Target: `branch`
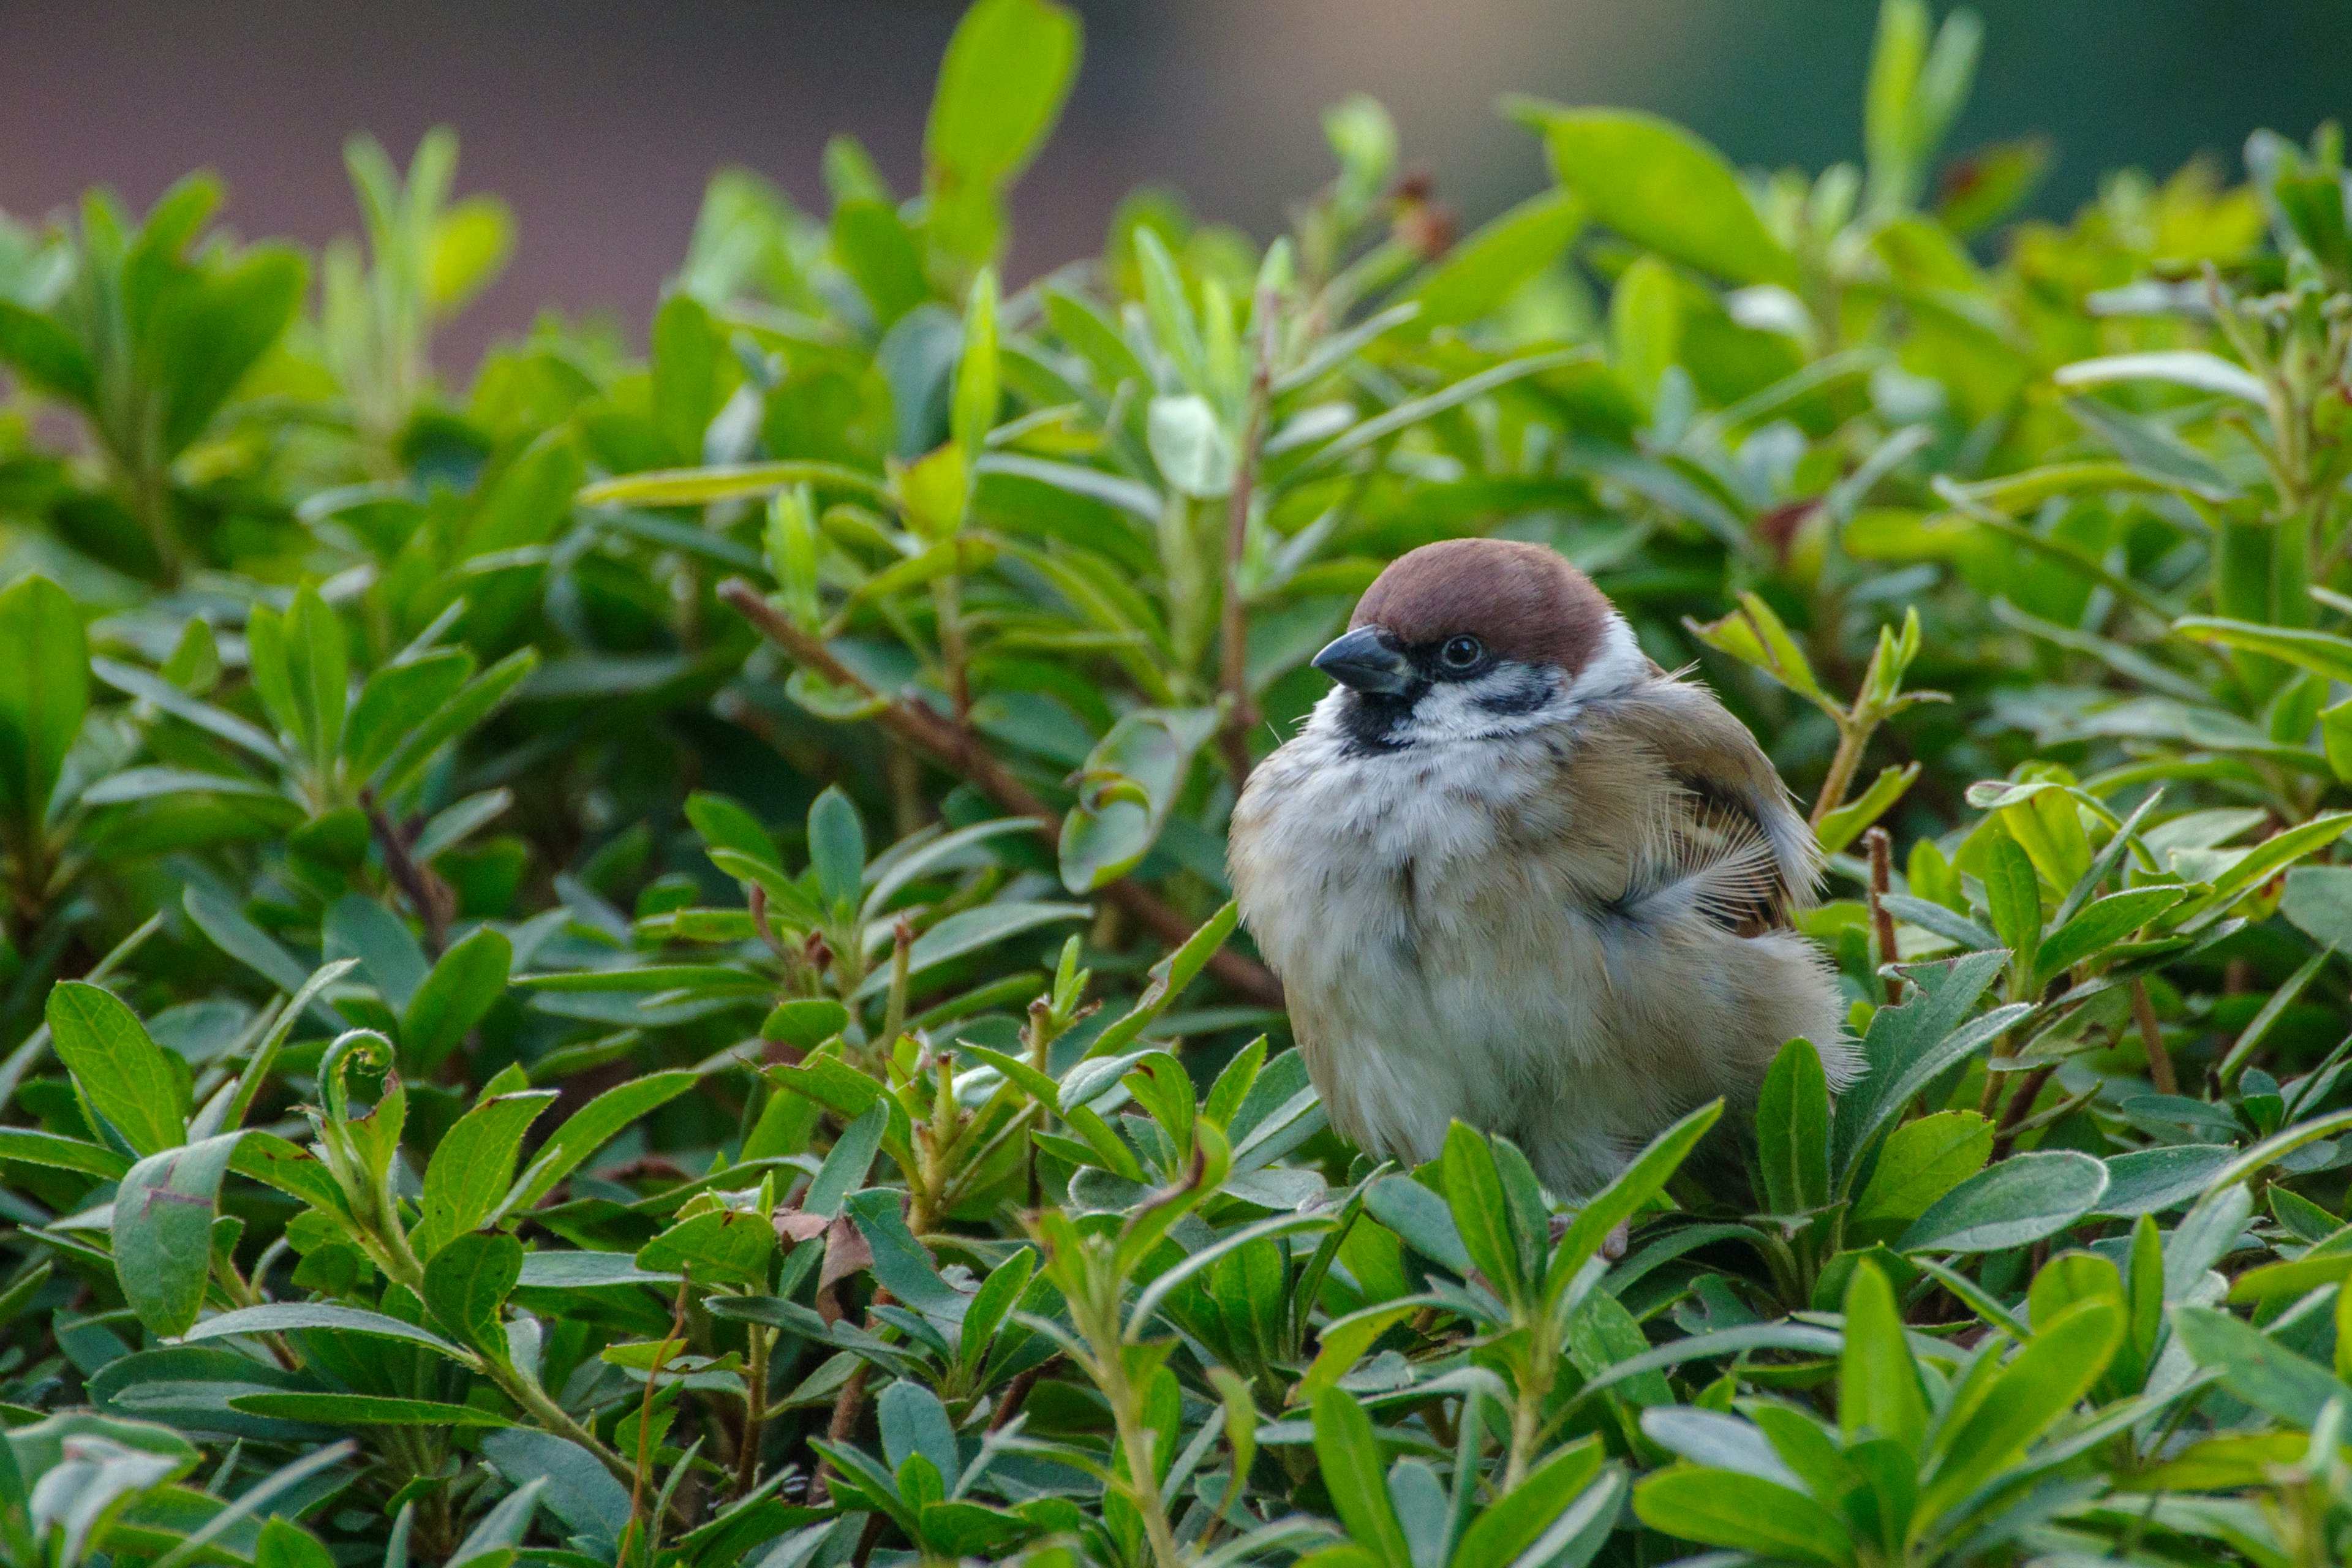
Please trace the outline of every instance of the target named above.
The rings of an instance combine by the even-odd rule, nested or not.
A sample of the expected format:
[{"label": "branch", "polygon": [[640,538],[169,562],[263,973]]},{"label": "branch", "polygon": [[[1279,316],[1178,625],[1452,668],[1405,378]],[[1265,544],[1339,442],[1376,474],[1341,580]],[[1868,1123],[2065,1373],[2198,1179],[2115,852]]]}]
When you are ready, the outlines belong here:
[{"label": "branch", "polygon": [[446,890],[433,873],[415,859],[406,838],[371,790],[362,790],[362,798],[367,820],[383,854],[390,878],[415,908],[425,927],[425,946],[429,956],[437,959],[446,949],[450,916]]},{"label": "branch", "polygon": [[[730,578],[716,592],[800,665],[830,682],[864,692],[886,702],[875,721],[903,742],[968,781],[1007,813],[1032,819],[1041,836],[1053,841],[1059,830],[1046,805],[967,731],[961,729],[919,702],[884,697],[841,663],[820,638],[777,612],[753,584],[740,578]],[[1170,947],[1181,946],[1194,931],[1194,923],[1142,886],[1126,878],[1107,884],[1102,894]],[[1284,1000],[1280,982],[1262,964],[1228,948],[1214,953],[1206,966],[1224,984],[1258,1005],[1279,1007]]]}]

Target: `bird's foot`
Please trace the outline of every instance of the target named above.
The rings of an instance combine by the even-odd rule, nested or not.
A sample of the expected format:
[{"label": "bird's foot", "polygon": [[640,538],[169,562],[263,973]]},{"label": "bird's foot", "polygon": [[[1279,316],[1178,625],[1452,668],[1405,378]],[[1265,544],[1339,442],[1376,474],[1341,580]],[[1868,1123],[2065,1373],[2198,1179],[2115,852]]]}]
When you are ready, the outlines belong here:
[{"label": "bird's foot", "polygon": [[[1622,1259],[1628,1249],[1630,1234],[1630,1222],[1621,1220],[1604,1238],[1601,1247],[1602,1257],[1612,1262]],[[1549,1218],[1549,1238],[1555,1245],[1564,1237],[1575,1216],[1555,1215]]]}]

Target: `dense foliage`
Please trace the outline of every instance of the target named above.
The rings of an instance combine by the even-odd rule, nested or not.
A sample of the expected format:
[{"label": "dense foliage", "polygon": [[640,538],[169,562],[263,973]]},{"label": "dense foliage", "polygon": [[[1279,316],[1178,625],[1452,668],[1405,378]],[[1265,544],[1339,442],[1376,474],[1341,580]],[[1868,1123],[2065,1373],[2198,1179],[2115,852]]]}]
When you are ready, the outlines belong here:
[{"label": "dense foliage", "polygon": [[[2252,140],[2245,174],[2116,174],[2070,225],[2014,220],[2045,154],[2030,142],[1937,161],[1975,68],[1975,21],[1886,0],[1865,100],[1865,165],[1745,176],[1679,128],[1622,111],[1516,103],[1558,185],[1460,239],[1369,100],[1327,115],[1339,173],[1268,247],[1145,191],[1120,206],[1099,259],[1005,288],[1005,194],[1052,127],[1081,53],[1076,20],[1048,0],[979,0],[950,46],[911,197],[845,140],[827,151],[824,216],[740,172],[718,176],[641,356],[609,325],[549,318],[452,384],[428,346],[511,247],[498,202],[452,198],[454,142],[430,136],[404,172],[364,138],[349,153],[363,231],[319,255],[235,238],[199,175],[138,216],[102,193],[49,226],[0,221],[0,1557],[11,1563],[775,1568],[959,1560],[1429,1568],[1708,1562],[2331,1563],[2352,1552],[2348,1012],[2352,691],[2352,228],[2338,135]],[[1518,1150],[1460,1126],[1430,1167],[1377,1166],[1330,1134],[1225,892],[1222,826],[1239,781],[1325,687],[1306,663],[1387,558],[1429,539],[1486,530],[1549,542],[1597,575],[1662,664],[1693,663],[1766,741],[1834,857],[1810,931],[1837,960],[1869,1068],[1833,1105],[1811,1046],[1791,1042],[1753,1108],[1697,1107],[1590,1201],[1541,1192]],[[1710,1128],[1747,1157],[1681,1168]]]}]

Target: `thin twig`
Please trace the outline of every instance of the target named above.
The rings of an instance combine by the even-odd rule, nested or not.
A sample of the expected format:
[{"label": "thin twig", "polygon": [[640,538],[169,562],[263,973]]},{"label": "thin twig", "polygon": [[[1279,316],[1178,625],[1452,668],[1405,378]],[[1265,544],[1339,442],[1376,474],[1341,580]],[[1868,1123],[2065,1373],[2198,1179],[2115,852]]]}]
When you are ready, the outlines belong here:
[{"label": "thin twig", "polygon": [[[838,1393],[827,1425],[827,1441],[836,1445],[846,1441],[853,1435],[862,1405],[869,1363],[860,1360]],[[806,1496],[810,1507],[824,1507],[830,1500],[831,1460],[824,1458],[812,1477]]]},{"label": "thin twig", "polygon": [[1839,742],[1808,820],[1817,831],[1824,820],[1843,804],[1862,760],[1874,725],[1841,721]]},{"label": "thin twig", "polygon": [[2024,1129],[2022,1125],[2039,1095],[2055,1070],[2055,1064],[2032,1069],[2011,1094],[1996,1135],[1994,1159],[2006,1158],[2010,1146]]},{"label": "thin twig", "polygon": [[[660,1373],[673,1339],[682,1345],[686,1339],[685,1321],[690,1287],[690,1268],[683,1269],[669,1334],[661,1342],[648,1373],[646,1391],[639,1413],[639,1426],[630,1505],[630,1531],[638,1530],[642,1517],[644,1491],[650,1466],[650,1420]],[[645,1557],[649,1563],[653,1556],[650,1544]],[[619,1555],[625,1562],[627,1555],[625,1549]]]},{"label": "thin twig", "polygon": [[[1891,889],[1891,839],[1884,826],[1873,826],[1863,837],[1869,862],[1868,906],[1879,948],[1879,960],[1882,970],[1897,963],[1899,957],[1894,920],[1883,901]],[[1886,1006],[1899,1005],[1903,996],[1904,982],[1895,973],[1885,973],[1884,981]]]},{"label": "thin twig", "polygon": [[446,890],[438,879],[414,858],[405,837],[370,789],[362,792],[362,800],[370,826],[383,856],[389,876],[416,910],[425,927],[425,942],[429,955],[437,959],[446,948],[450,913],[446,904]]},{"label": "thin twig", "polygon": [[991,1416],[987,1431],[993,1433],[1002,1430],[1019,1412],[1032,1390],[1050,1363],[1025,1370],[1014,1377]]},{"label": "thin twig", "polygon": [[1276,295],[1271,288],[1260,291],[1255,305],[1260,331],[1256,363],[1251,385],[1238,464],[1230,496],[1223,552],[1220,643],[1220,690],[1226,705],[1220,739],[1228,769],[1237,789],[1252,768],[1247,738],[1257,721],[1257,710],[1249,693],[1246,676],[1246,626],[1240,575],[1254,488],[1271,400],[1272,364],[1276,347]]},{"label": "thin twig", "polygon": [[[968,780],[1003,810],[1032,820],[1041,836],[1056,839],[1059,825],[1042,802],[968,731],[962,731],[919,702],[883,696],[843,665],[819,637],[776,612],[751,582],[735,577],[720,584],[718,594],[803,667],[831,683],[864,692],[885,702],[874,721],[893,735]],[[1179,946],[1194,933],[1194,923],[1137,882],[1120,878],[1103,888],[1103,894],[1168,946]],[[1260,1005],[1281,1006],[1283,989],[1270,969],[1227,947],[1211,957],[1207,967],[1223,984]]]},{"label": "thin twig", "polygon": [[2152,1082],[2158,1092],[2168,1095],[2178,1095],[2179,1088],[2174,1065],[2161,1037],[2160,1026],[2143,979],[2135,979],[2130,986],[2133,1014],[2144,1047]]}]

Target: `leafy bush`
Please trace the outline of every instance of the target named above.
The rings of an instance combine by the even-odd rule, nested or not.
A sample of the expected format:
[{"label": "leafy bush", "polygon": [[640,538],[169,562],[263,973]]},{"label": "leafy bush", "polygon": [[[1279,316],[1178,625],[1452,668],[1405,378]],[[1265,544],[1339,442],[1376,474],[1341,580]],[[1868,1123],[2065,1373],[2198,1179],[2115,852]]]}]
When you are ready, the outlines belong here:
[{"label": "leafy bush", "polygon": [[[1326,117],[1339,173],[1266,248],[1150,190],[1120,206],[1099,259],[1006,289],[1004,195],[1052,127],[1081,53],[1076,20],[1047,0],[978,0],[950,44],[911,198],[836,141],[822,218],[740,172],[718,176],[640,360],[604,325],[548,318],[448,389],[428,347],[513,243],[497,202],[452,199],[454,142],[429,136],[404,173],[364,138],[349,153],[364,232],[319,256],[230,238],[199,175],[138,217],[103,194],[56,226],[0,225],[0,1107],[9,1264],[0,1289],[0,1554],[14,1563],[812,1566],[946,1560],[1477,1568],[1666,1561],[2335,1563],[2352,1551],[2348,1040],[2337,952],[2351,946],[2352,605],[2346,479],[2352,251],[2339,137],[2250,142],[2247,176],[2116,174],[2070,225],[2012,220],[2045,154],[2028,142],[1937,162],[1975,66],[1976,23],[1887,0],[1864,104],[1865,166],[1744,177],[1686,132],[1632,112],[1516,103],[1559,183],[1458,242],[1369,100]],[[1240,778],[1323,689],[1307,661],[1388,557],[1431,538],[1484,530],[1549,542],[1597,574],[1662,664],[1693,663],[1767,742],[1833,854],[1832,895],[1808,930],[1838,961],[1868,1071],[1832,1105],[1811,1046],[1786,1047],[1754,1108],[1747,1181],[1679,1168],[1724,1108],[1696,1109],[1601,1194],[1561,1213],[1510,1144],[1458,1126],[1430,1167],[1375,1166],[1331,1135],[1225,896],[1221,826]]]}]

